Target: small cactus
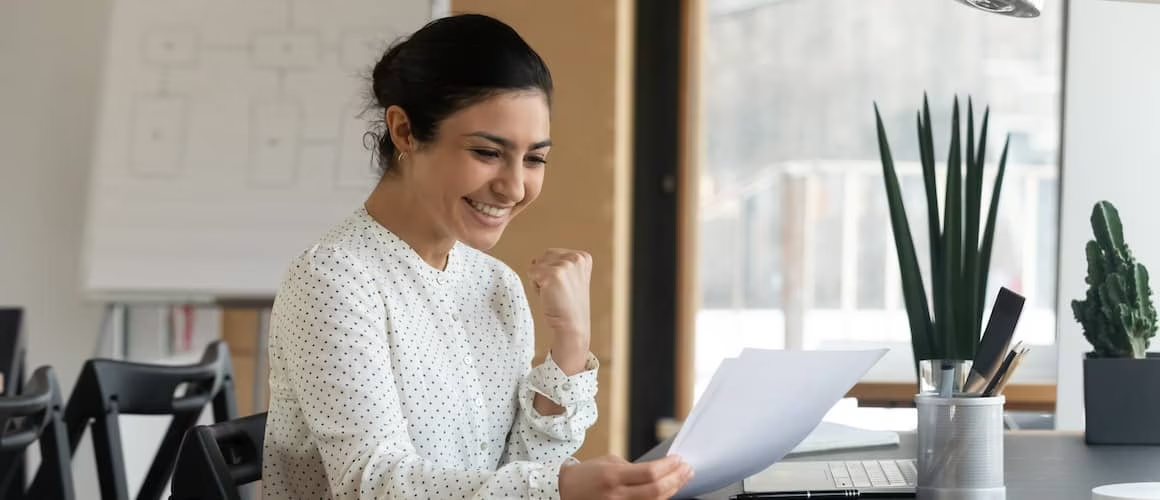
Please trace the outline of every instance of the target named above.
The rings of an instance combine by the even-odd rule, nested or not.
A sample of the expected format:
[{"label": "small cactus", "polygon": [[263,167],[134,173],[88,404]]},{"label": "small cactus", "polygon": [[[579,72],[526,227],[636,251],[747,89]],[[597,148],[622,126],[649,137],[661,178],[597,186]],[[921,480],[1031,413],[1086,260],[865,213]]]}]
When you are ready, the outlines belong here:
[{"label": "small cactus", "polygon": [[1084,335],[1093,347],[1090,357],[1143,358],[1157,329],[1157,314],[1152,302],[1146,267],[1136,261],[1124,240],[1121,222],[1116,208],[1108,201],[1100,201],[1094,206],[1090,222],[1096,238],[1086,244],[1087,274],[1085,281],[1088,285],[1085,300],[1073,300],[1071,305],[1075,318],[1082,326]]}]

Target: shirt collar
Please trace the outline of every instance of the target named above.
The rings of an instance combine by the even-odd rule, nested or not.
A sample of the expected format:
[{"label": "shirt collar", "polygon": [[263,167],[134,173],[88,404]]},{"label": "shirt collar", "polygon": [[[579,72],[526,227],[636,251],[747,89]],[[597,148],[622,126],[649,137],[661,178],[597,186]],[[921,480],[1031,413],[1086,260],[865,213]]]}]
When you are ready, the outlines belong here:
[{"label": "shirt collar", "polygon": [[365,230],[371,232],[377,240],[385,244],[389,252],[402,259],[414,270],[420,274],[429,284],[442,286],[456,282],[461,274],[462,260],[463,254],[460,242],[456,242],[449,253],[447,265],[443,270],[436,269],[420,257],[413,248],[394,233],[373,219],[363,206],[357,210],[357,215],[365,226]]}]

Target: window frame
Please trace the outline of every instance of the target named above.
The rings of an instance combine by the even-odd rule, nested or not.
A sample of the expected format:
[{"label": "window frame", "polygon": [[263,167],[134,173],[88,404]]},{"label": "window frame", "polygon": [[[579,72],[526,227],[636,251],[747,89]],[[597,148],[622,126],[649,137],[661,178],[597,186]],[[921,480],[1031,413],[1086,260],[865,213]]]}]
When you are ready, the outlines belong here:
[{"label": "window frame", "polygon": [[[656,444],[660,427],[685,418],[693,407],[695,386],[694,352],[699,295],[697,279],[698,217],[698,179],[700,174],[701,140],[700,57],[709,0],[637,0],[634,72],[634,172],[630,397],[629,453],[638,456]],[[914,383],[867,378],[853,387],[846,396],[858,398],[863,406],[913,406]],[[1009,384],[1007,391],[1008,408],[1016,410],[1055,412],[1057,398],[1055,381],[1034,380]],[[1062,10],[1058,133],[1062,143],[1066,90],[1068,11],[1069,0],[1064,0],[1054,7]],[[1060,222],[1056,217],[1056,271],[1058,275]],[[1057,165],[1064,165],[1062,146],[1057,153]],[[1057,343],[1045,354],[1055,360]],[[1062,196],[1056,196],[1057,214],[1062,206]],[[1064,181],[1062,167],[1057,177],[1061,188]],[[1052,297],[1059,294],[1058,279]]]}]

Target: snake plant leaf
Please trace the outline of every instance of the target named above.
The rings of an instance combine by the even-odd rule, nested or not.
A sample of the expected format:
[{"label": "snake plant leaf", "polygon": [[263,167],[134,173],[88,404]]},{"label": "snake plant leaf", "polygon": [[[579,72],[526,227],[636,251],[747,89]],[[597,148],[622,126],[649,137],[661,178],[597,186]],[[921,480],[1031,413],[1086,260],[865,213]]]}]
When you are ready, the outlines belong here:
[{"label": "snake plant leaf", "polygon": [[977,300],[982,303],[986,289],[988,276],[986,272],[989,268],[991,258],[995,226],[998,213],[1000,194],[1004,177],[1010,142],[1009,134],[1005,140],[998,164],[990,201],[987,220],[984,231],[982,244],[980,250],[980,285],[976,293]]},{"label": "snake plant leaf", "polygon": [[944,219],[943,226],[943,247],[945,251],[945,259],[942,271],[946,286],[944,300],[938,307],[939,315],[936,322],[943,343],[940,350],[946,353],[948,359],[966,359],[959,351],[960,342],[958,340],[961,330],[958,297],[962,294],[961,271],[962,237],[961,230],[962,224],[961,151],[958,100],[956,96],[952,113],[952,127],[947,164]]},{"label": "snake plant leaf", "polygon": [[[976,303],[978,282],[980,217],[983,177],[983,159],[976,154],[974,131],[974,122],[973,103],[969,98],[968,103],[967,136],[966,149],[967,153],[964,208],[965,222],[963,238],[963,261],[962,280],[964,287],[962,298],[962,323],[970,335],[963,335],[964,355],[968,355],[973,359],[977,336],[981,331],[981,319],[976,315],[977,310]],[[985,136],[981,136],[980,141],[986,143]]]},{"label": "snake plant leaf", "polygon": [[932,322],[932,353],[945,351],[936,339],[943,338],[938,321],[943,314],[940,310],[940,304],[945,303],[946,297],[945,275],[942,271],[944,256],[940,223],[936,169],[933,141],[932,122],[928,97],[924,91],[922,111],[918,126],[918,138],[924,185],[927,202],[927,211],[930,265],[930,273],[932,286],[930,295],[936,315]]},{"label": "snake plant leaf", "polygon": [[919,359],[929,359],[933,355],[932,346],[934,333],[932,327],[925,289],[916,254],[897,175],[889,146],[888,139],[876,102],[874,108],[880,154],[884,171],[883,176],[898,258],[904,298],[910,327],[912,348],[915,356],[915,369],[917,374]]},{"label": "snake plant leaf", "polygon": [[[976,252],[976,262],[975,273],[968,276],[973,276],[974,286],[969,292],[974,299],[974,307],[971,312],[972,316],[975,320],[975,331],[982,332],[986,289],[986,278],[989,268],[983,267],[982,256],[982,246]],[[989,114],[989,108],[985,108],[982,120],[977,158],[979,173],[978,185],[975,187],[978,191],[977,203],[981,214],[982,196],[982,179],[986,161],[986,150],[988,134]]]},{"label": "snake plant leaf", "polygon": [[[920,155],[928,212],[928,231],[932,271],[941,268],[940,258],[942,254],[940,238],[941,238],[940,221],[936,181],[936,171],[929,101],[927,96],[924,92],[923,107],[919,120],[918,128]],[[941,288],[936,284],[935,289]]]}]

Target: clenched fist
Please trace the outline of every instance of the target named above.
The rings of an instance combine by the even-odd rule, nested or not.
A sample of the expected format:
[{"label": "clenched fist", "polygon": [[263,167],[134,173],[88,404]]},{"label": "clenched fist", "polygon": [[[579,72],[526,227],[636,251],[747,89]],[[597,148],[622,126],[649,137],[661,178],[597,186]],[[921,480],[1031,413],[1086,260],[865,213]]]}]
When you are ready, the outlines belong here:
[{"label": "clenched fist", "polygon": [[584,251],[556,248],[551,248],[533,260],[529,273],[531,281],[538,296],[547,325],[556,334],[551,347],[553,359],[569,374],[581,371],[587,356],[590,338],[590,282],[592,266],[592,257]]}]

